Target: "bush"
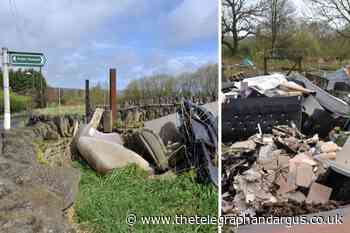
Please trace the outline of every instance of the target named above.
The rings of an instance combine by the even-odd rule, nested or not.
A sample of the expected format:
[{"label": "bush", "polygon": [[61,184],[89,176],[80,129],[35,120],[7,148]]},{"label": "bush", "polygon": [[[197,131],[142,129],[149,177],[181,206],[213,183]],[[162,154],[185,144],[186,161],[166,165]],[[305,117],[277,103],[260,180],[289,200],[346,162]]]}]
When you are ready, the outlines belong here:
[{"label": "bush", "polygon": [[[20,112],[28,110],[32,103],[32,98],[28,96],[25,96],[19,95],[15,93],[10,93],[10,98],[11,112]],[[4,97],[2,89],[0,92],[0,113],[3,114],[4,112]]]}]

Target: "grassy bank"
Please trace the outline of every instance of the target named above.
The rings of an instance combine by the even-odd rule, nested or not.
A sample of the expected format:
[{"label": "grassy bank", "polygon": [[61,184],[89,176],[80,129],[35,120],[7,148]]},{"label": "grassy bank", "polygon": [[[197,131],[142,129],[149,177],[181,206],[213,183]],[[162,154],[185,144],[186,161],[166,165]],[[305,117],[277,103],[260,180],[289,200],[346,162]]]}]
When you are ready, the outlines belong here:
[{"label": "grassy bank", "polygon": [[174,216],[178,215],[189,216],[205,216],[209,215],[213,216],[217,216],[217,189],[211,185],[203,185],[199,184],[194,181],[194,174],[190,173],[175,177],[166,179],[153,179],[147,178],[147,174],[133,165],[124,169],[117,169],[112,173],[104,177],[98,176],[94,171],[87,167],[79,164],[78,166],[82,173],[82,178],[80,184],[80,192],[75,205],[76,219],[78,223],[91,226],[94,232],[102,233],[127,232],[143,232],[147,233],[164,232],[170,233],[205,232],[217,232],[217,227],[213,225],[145,225],[138,223],[132,226],[126,225],[126,217],[128,213],[132,213],[138,216]]}]

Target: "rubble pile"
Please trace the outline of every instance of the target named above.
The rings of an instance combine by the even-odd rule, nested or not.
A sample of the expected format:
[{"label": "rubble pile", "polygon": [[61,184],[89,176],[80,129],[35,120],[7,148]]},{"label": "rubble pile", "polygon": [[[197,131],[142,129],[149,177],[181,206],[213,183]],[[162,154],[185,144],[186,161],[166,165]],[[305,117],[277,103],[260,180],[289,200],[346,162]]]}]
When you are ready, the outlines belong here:
[{"label": "rubble pile", "polygon": [[272,134],[264,134],[260,133],[252,136],[244,141],[239,141],[229,145],[223,146],[222,155],[223,166],[222,185],[223,198],[222,203],[222,210],[224,214],[259,216],[269,215],[280,216],[291,216],[301,214],[305,214],[337,208],[337,203],[329,200],[333,189],[322,184],[322,179],[326,174],[328,166],[328,162],[336,159],[337,152],[341,149],[337,144],[331,141],[324,141],[319,138],[317,134],[311,137],[307,137],[300,132],[296,127],[291,127],[282,125],[273,127]]},{"label": "rubble pile", "polygon": [[217,154],[217,119],[215,115],[204,107],[194,104],[188,100],[182,100],[176,115],[173,115],[175,121],[179,123],[177,128],[171,118],[164,119],[159,119],[158,124],[162,124],[159,134],[150,128],[130,128],[121,134],[115,133],[103,133],[98,130],[104,109],[96,108],[94,113],[89,123],[81,126],[75,135],[74,142],[74,146],[78,151],[83,159],[97,172],[101,174],[106,174],[117,168],[125,167],[129,164],[134,164],[153,175],[159,175],[171,171],[178,173],[191,169],[196,169],[198,176],[198,180],[206,182],[213,182],[217,187],[218,183]]}]

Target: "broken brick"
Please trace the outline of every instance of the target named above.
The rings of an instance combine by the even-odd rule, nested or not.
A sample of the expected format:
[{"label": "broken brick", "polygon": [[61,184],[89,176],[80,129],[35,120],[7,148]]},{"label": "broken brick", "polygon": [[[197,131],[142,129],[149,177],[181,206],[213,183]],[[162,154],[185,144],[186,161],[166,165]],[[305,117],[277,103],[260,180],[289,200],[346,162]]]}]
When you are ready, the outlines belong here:
[{"label": "broken brick", "polygon": [[279,188],[277,192],[280,194],[284,194],[288,192],[292,191],[296,189],[296,186],[287,182],[285,178],[281,175],[276,179],[276,184],[280,185],[279,186]]}]

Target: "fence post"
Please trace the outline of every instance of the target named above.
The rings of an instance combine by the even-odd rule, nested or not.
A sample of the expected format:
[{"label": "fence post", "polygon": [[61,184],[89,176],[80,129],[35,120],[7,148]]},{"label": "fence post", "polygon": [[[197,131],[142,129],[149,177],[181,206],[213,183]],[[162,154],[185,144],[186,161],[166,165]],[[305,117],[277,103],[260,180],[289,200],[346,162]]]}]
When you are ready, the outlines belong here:
[{"label": "fence post", "polygon": [[268,60],[266,56],[264,56],[264,74],[267,75],[268,74],[267,67],[267,60]]},{"label": "fence post", "polygon": [[85,119],[86,123],[88,123],[90,114],[90,102],[89,85],[89,80],[85,80]]},{"label": "fence post", "polygon": [[116,69],[112,68],[111,70],[110,68],[110,108],[112,112],[112,122],[115,123],[117,118],[117,96],[116,75]]}]

